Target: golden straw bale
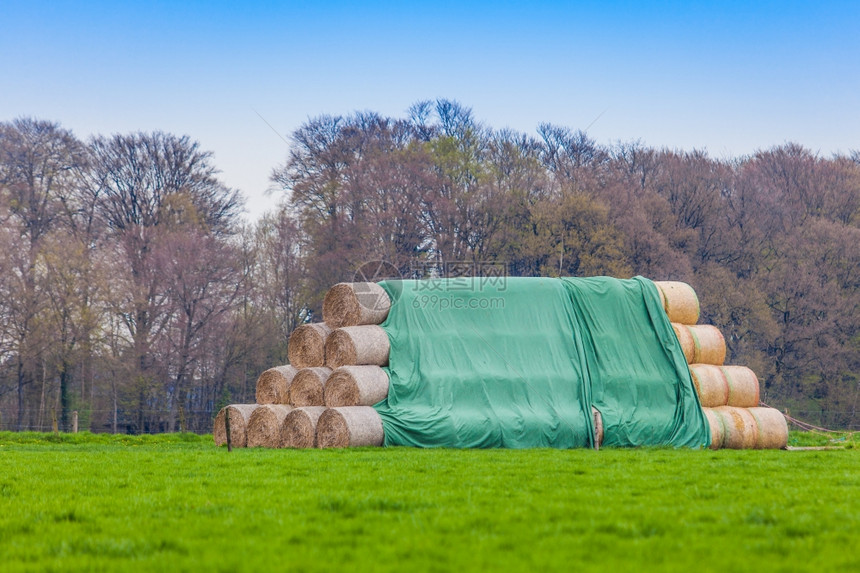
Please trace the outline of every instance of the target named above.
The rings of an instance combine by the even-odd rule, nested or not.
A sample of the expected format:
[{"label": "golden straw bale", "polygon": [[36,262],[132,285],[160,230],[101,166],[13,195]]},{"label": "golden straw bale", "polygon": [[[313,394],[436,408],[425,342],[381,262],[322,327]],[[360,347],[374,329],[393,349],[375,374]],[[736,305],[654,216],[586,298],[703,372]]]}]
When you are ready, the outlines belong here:
[{"label": "golden straw bale", "polygon": [[689,366],[693,381],[703,407],[716,407],[726,405],[740,407],[756,407],[759,403],[759,382],[754,372],[749,368],[742,366],[718,366],[706,364],[693,364]]},{"label": "golden straw bale", "polygon": [[723,447],[724,435],[725,433],[721,419],[713,410],[712,408],[704,407],[703,411],[710,427],[711,439],[710,449],[716,450]]},{"label": "golden straw bale", "polygon": [[339,328],[333,331],[326,341],[326,367],[335,368],[346,365],[368,365],[387,366],[390,347],[388,336],[382,328],[376,325],[364,325]]},{"label": "golden straw bale", "polygon": [[326,409],[319,418],[317,425],[316,443],[318,448],[336,448],[370,446],[381,446],[384,441],[384,434],[382,421],[378,413],[372,407],[360,406],[353,407],[331,408]]},{"label": "golden straw bale", "polygon": [[280,428],[285,418],[292,408],[289,406],[277,404],[259,405],[250,416],[247,429],[247,447],[263,447],[276,448],[280,446]]},{"label": "golden straw bale", "polygon": [[311,448],[316,446],[315,440],[317,423],[320,416],[327,408],[320,406],[294,408],[288,413],[283,422],[280,429],[280,443],[281,447],[290,448]]},{"label": "golden straw bale", "polygon": [[758,425],[756,419],[747,408],[740,408],[728,406],[721,406],[712,409],[720,420],[723,430],[723,447],[731,449],[754,449],[758,441]]},{"label": "golden straw bale", "polygon": [[221,409],[214,420],[213,431],[213,438],[216,445],[221,446],[227,444],[226,425],[226,416],[229,412],[231,440],[232,447],[246,447],[247,443],[247,426],[251,415],[258,406],[255,404],[239,404],[235,405],[229,405]]},{"label": "golden straw bale", "polygon": [[721,368],[727,384],[728,392],[728,399],[726,405],[746,408],[758,407],[760,403],[760,385],[756,375],[749,367],[734,365],[721,366]]},{"label": "golden straw bale", "polygon": [[710,325],[684,325],[676,323],[671,323],[688,364],[701,364],[722,365],[725,359],[726,351],[725,341],[719,329]]},{"label": "golden straw bale", "polygon": [[284,365],[271,368],[263,372],[256,381],[256,400],[257,404],[289,404],[289,389],[298,369],[291,365]]},{"label": "golden straw bale", "polygon": [[323,319],[330,327],[335,328],[346,326],[381,324],[387,317],[391,304],[390,298],[383,288],[372,282],[358,282],[356,283],[338,283],[329,290],[324,298],[323,307]]},{"label": "golden straw bale", "polygon": [[293,407],[323,406],[324,402],[324,389],[326,382],[332,371],[329,367],[314,367],[312,368],[302,368],[296,375],[290,390],[290,402]]},{"label": "golden straw bale", "polygon": [[788,425],[785,417],[780,411],[773,408],[761,407],[754,407],[747,409],[757,422],[758,432],[755,447],[758,449],[783,449],[787,447],[788,435]]},{"label": "golden straw bale", "polygon": [[371,406],[383,400],[387,397],[389,389],[389,377],[381,367],[373,365],[365,365],[363,366],[342,366],[334,370],[326,382],[324,392],[325,405],[329,407],[358,406]]},{"label": "golden straw bale", "polygon": [[700,308],[699,301],[694,289],[686,283],[674,281],[655,281],[654,283],[657,287],[662,299],[664,309],[670,321],[687,325],[693,325],[698,322],[700,314]]},{"label": "golden straw bale", "polygon": [[288,356],[290,364],[297,368],[314,367],[324,366],[325,354],[325,342],[332,329],[326,323],[311,323],[302,325],[295,329],[289,337],[288,348]]}]

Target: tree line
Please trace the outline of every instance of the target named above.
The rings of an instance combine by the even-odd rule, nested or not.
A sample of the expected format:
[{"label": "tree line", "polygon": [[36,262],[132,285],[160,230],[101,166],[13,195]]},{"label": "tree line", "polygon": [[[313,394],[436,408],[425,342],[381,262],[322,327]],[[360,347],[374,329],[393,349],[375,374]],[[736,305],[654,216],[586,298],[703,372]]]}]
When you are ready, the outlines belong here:
[{"label": "tree line", "polygon": [[330,284],[349,279],[367,261],[385,261],[402,277],[450,276],[492,267],[513,276],[641,276],[690,282],[702,301],[702,320],[720,327],[727,340],[730,362],[748,365],[760,376],[763,401],[831,427],[855,427],[860,387],[860,152],[825,157],[791,142],[739,158],[716,159],[703,152],[651,148],[638,141],[599,145],[584,132],[552,124],[539,124],[535,136],[487,127],[457,101],[416,102],[401,119],[370,112],[312,118],[293,132],[289,154],[270,176],[281,193],[278,206],[251,224],[241,219],[243,196],[220,181],[212,156],[189,138],[159,132],[94,137],[84,143],[56,123],[24,118],[0,124],[0,429],[69,427],[71,411],[78,411],[82,427],[101,432],[210,431],[213,414],[226,402],[253,402],[255,378],[266,368],[286,362],[286,337],[300,322],[320,319],[321,299]]}]

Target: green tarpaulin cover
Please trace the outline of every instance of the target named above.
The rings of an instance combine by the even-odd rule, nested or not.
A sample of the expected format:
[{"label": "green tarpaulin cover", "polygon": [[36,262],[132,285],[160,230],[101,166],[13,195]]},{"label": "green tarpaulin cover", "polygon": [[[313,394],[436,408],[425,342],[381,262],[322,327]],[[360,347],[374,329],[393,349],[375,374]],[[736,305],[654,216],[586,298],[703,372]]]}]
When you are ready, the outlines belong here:
[{"label": "green tarpaulin cover", "polygon": [[656,287],[650,280],[639,277],[627,280],[607,278],[473,278],[381,282],[394,302],[383,326],[390,339],[389,397],[375,406],[383,421],[386,445],[469,448],[594,447],[592,405],[601,412],[605,429],[603,445],[625,446],[658,445],[701,447],[710,443],[710,435],[683,353],[662,307]]}]

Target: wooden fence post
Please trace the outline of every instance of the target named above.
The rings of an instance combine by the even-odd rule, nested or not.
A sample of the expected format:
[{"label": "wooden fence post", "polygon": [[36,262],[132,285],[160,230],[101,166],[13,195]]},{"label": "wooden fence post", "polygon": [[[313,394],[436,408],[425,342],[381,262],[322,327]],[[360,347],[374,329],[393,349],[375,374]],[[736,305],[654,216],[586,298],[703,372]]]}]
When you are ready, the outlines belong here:
[{"label": "wooden fence post", "polygon": [[74,433],[78,433],[78,411],[74,410],[72,414],[72,432]]}]

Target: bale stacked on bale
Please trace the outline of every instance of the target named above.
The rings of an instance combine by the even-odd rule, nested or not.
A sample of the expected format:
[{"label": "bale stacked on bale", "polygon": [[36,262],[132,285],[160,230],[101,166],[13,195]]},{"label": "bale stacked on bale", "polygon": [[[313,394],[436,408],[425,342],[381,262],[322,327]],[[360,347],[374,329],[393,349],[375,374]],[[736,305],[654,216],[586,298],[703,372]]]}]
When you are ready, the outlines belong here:
[{"label": "bale stacked on bale", "polygon": [[283,365],[268,369],[259,376],[256,383],[256,400],[257,404],[289,404],[289,390],[293,380],[298,371],[298,369],[291,365]]},{"label": "bale stacked on bale", "polygon": [[718,366],[706,364],[692,364],[689,366],[693,381],[703,407],[733,406],[738,407],[757,407],[759,403],[759,382],[754,372],[749,368],[742,366]]},{"label": "bale stacked on bale", "polygon": [[711,429],[712,438],[711,449],[725,448],[732,449],[779,449],[787,447],[788,433],[787,423],[782,413],[775,409],[762,407],[744,408],[728,406],[722,406],[715,408],[703,408]]},{"label": "bale stacked on bale", "polygon": [[326,366],[333,369],[346,365],[369,365],[386,366],[388,362],[390,346],[388,336],[382,328],[376,325],[363,325],[339,328],[333,331],[329,336],[326,342],[325,351]]},{"label": "bale stacked on bale", "polygon": [[289,406],[277,404],[259,405],[251,415],[248,423],[247,432],[247,447],[264,447],[275,448],[280,446],[280,428],[285,418],[292,408]]},{"label": "bale stacked on bale", "polygon": [[325,367],[314,367],[312,368],[303,368],[298,372],[293,381],[290,392],[290,401],[292,406],[297,407],[320,406],[324,406],[324,390],[326,382],[332,372],[331,368]]},{"label": "bale stacked on bale", "polygon": [[722,365],[725,359],[726,351],[725,341],[719,329],[710,325],[687,325],[672,323],[672,325],[688,364],[701,364]]},{"label": "bale stacked on bale", "polygon": [[358,406],[349,407],[329,408],[322,413],[317,423],[316,441],[319,448],[337,448],[371,446],[382,446],[384,441],[384,434],[382,421],[378,413],[372,407]]},{"label": "bale stacked on bale", "polygon": [[389,378],[385,371],[378,366],[369,365],[361,366],[348,366],[337,367],[325,383],[324,400],[326,406],[331,407],[358,406],[371,406],[383,400],[388,396],[389,388]]},{"label": "bale stacked on bale", "polygon": [[697,295],[692,287],[686,283],[674,281],[655,281],[654,283],[661,297],[663,307],[671,322],[688,325],[694,325],[698,322],[700,314],[700,307]]},{"label": "bale stacked on bale", "polygon": [[381,324],[387,317],[391,304],[390,300],[385,290],[376,283],[368,282],[359,282],[355,283],[339,283],[332,287],[326,294],[323,304],[323,320],[334,329],[346,326],[369,325]]},{"label": "bale stacked on bale", "polygon": [[320,416],[326,409],[325,407],[317,406],[311,407],[301,407],[293,409],[288,413],[283,422],[280,429],[280,443],[281,447],[290,448],[311,448],[316,446],[316,429],[318,420]]},{"label": "bale stacked on bale", "polygon": [[332,329],[326,323],[311,323],[302,325],[295,329],[289,337],[288,346],[288,357],[290,364],[296,368],[317,367],[325,366],[325,342]]},{"label": "bale stacked on bale", "polygon": [[246,447],[247,443],[247,428],[250,417],[254,411],[258,406],[254,404],[249,405],[241,404],[239,405],[229,405],[221,409],[215,418],[213,429],[213,438],[216,445],[221,446],[227,443],[226,421],[226,416],[229,415],[230,430],[230,441],[232,447]]}]

